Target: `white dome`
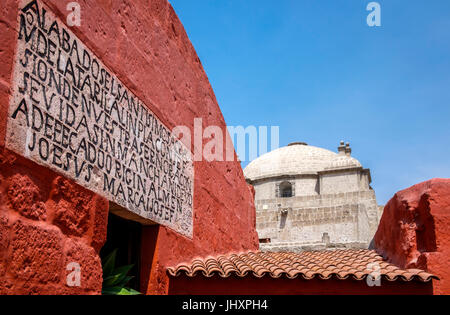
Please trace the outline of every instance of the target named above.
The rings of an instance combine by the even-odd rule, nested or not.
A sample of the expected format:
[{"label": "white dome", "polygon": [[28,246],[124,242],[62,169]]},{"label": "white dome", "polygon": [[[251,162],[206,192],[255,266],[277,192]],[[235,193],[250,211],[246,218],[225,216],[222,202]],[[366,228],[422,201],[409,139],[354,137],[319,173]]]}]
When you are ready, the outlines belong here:
[{"label": "white dome", "polygon": [[288,146],[277,149],[261,156],[250,163],[244,170],[245,177],[250,180],[254,180],[284,175],[293,175],[316,174],[321,171],[337,168],[358,167],[362,165],[355,159],[349,156],[344,155],[340,155],[329,150],[308,145],[304,143],[293,143]]}]

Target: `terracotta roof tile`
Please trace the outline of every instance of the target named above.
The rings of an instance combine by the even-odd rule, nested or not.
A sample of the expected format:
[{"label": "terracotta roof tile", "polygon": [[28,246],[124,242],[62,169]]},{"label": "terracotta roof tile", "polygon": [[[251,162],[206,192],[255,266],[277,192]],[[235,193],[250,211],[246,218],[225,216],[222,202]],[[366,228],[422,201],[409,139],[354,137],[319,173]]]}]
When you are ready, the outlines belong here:
[{"label": "terracotta roof tile", "polygon": [[239,277],[245,277],[251,275],[258,278],[268,275],[274,278],[285,277],[292,279],[299,277],[309,280],[317,277],[324,279],[336,278],[343,280],[351,277],[357,280],[362,280],[374,271],[378,271],[383,278],[389,281],[401,280],[405,281],[418,280],[426,282],[439,278],[420,269],[409,269],[405,270],[387,262],[373,250],[335,250],[333,251],[309,251],[298,253],[283,252],[279,253],[253,252],[220,256],[215,258],[196,259],[189,263],[183,263],[175,267],[167,267],[167,272],[174,277],[184,274],[191,277],[201,274],[206,277],[217,275],[224,277],[235,275]]}]

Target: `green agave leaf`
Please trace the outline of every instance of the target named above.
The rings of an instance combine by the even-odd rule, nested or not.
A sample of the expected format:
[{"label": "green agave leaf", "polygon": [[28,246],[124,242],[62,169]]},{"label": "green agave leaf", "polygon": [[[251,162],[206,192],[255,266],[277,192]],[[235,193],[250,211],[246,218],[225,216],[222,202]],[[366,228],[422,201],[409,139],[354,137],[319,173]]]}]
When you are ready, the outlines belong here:
[{"label": "green agave leaf", "polygon": [[122,276],[121,274],[117,274],[115,275],[114,275],[107,277],[103,280],[103,286],[106,287],[110,287],[119,286],[120,280]]},{"label": "green agave leaf", "polygon": [[103,295],[117,295],[124,289],[121,287],[108,287],[103,289],[102,292]]},{"label": "green agave leaf", "polygon": [[102,295],[140,295],[141,293],[133,289],[126,287],[127,283],[135,277],[127,275],[134,266],[135,265],[129,265],[115,268],[117,249],[115,249],[112,253],[107,256],[102,262],[103,270],[103,284]]},{"label": "green agave leaf", "polygon": [[124,287],[129,283],[130,279],[131,280],[135,277],[133,276],[128,276],[124,278],[121,282],[116,285]]},{"label": "green agave leaf", "polygon": [[116,257],[117,253],[117,249],[116,249],[106,257],[103,264],[103,271],[104,277],[107,277],[113,274],[112,272],[113,272],[115,265]]},{"label": "green agave leaf", "polygon": [[141,295],[141,293],[133,289],[129,288],[120,287],[116,286],[117,287],[112,287],[102,290],[102,294],[105,295]]},{"label": "green agave leaf", "polygon": [[[133,265],[129,265],[125,266],[114,269],[113,274],[118,275],[120,276],[117,279],[117,283],[122,283],[127,276],[128,272],[135,266]],[[127,282],[125,284],[129,282],[127,280]]]},{"label": "green agave leaf", "polygon": [[143,294],[131,288],[128,289],[128,290],[130,293],[130,295],[141,295]]},{"label": "green agave leaf", "polygon": [[124,275],[128,274],[128,273],[134,266],[134,264],[130,265],[128,265],[120,267],[114,269],[113,274],[126,274]]},{"label": "green agave leaf", "polygon": [[141,293],[137,291],[130,288],[122,288],[122,290],[117,294],[120,295],[140,295]]}]

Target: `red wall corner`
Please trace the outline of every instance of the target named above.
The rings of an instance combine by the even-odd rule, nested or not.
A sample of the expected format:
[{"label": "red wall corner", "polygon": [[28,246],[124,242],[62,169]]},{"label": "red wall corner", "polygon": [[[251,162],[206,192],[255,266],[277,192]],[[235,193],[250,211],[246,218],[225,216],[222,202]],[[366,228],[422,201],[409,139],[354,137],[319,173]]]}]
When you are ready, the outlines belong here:
[{"label": "red wall corner", "polygon": [[377,232],[374,238],[376,250],[391,262],[405,268],[415,268],[424,269],[438,276],[441,281],[433,281],[434,294],[450,294],[450,179],[435,179],[421,183],[399,192],[390,200],[386,206]]}]

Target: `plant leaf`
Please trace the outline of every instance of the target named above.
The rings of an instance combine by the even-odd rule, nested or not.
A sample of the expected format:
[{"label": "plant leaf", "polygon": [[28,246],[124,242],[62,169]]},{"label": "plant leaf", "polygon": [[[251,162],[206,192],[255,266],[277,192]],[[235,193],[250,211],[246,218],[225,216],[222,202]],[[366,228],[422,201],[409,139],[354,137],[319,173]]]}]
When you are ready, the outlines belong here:
[{"label": "plant leaf", "polygon": [[128,276],[128,274],[135,265],[128,265],[116,268],[115,268],[117,249],[116,249],[111,253],[102,261],[103,273],[103,284],[102,295],[140,295],[141,293],[133,289],[125,287],[130,280],[134,278],[134,276]]},{"label": "plant leaf", "polygon": [[122,290],[117,294],[120,295],[140,295],[141,293],[133,289],[129,288],[122,288]]},{"label": "plant leaf", "polygon": [[121,287],[108,287],[103,289],[102,292],[103,295],[117,295],[124,289]]},{"label": "plant leaf", "polygon": [[[122,283],[127,276],[129,271],[135,266],[133,265],[126,265],[128,266],[124,266],[114,269],[113,274],[115,275],[119,275],[118,280],[117,278],[117,283]],[[126,285],[126,284],[128,281],[127,282],[123,284]]]},{"label": "plant leaf", "polygon": [[103,264],[103,274],[105,278],[113,274],[112,272],[113,272],[115,265],[116,257],[118,249],[116,249],[106,257]]},{"label": "plant leaf", "polygon": [[124,287],[129,283],[129,281],[133,279],[135,277],[133,276],[128,276],[126,277],[121,281],[120,282],[118,285]]},{"label": "plant leaf", "polygon": [[143,294],[131,288],[128,288],[128,292],[129,290],[130,295],[141,295]]},{"label": "plant leaf", "polygon": [[119,286],[119,279],[120,279],[122,275],[118,274],[114,275],[107,277],[103,280],[103,286],[106,287],[110,287]]}]

